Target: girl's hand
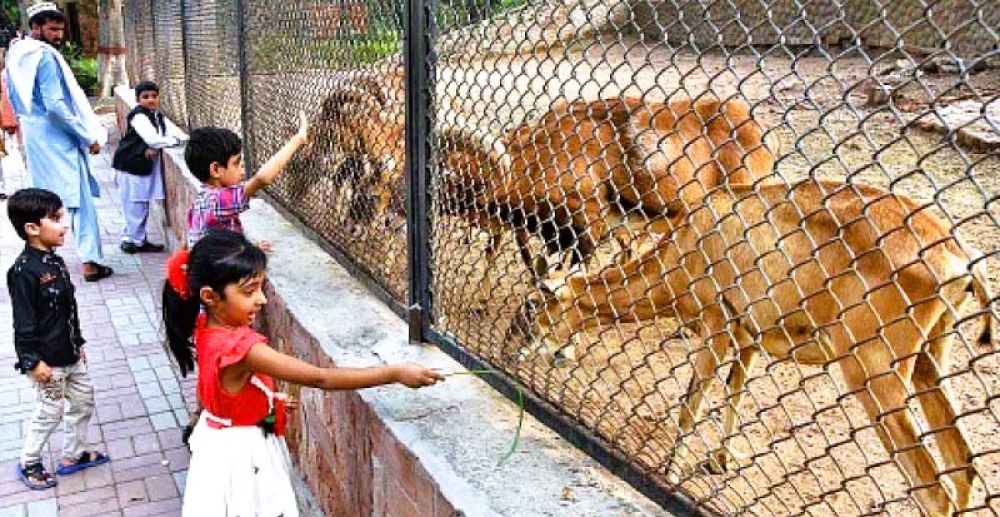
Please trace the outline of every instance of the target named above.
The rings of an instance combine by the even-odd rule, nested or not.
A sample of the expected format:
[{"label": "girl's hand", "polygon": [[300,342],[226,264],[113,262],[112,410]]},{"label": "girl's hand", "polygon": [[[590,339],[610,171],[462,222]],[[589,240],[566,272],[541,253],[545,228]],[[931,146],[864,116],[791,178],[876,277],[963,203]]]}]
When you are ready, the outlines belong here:
[{"label": "girl's hand", "polygon": [[273,246],[270,242],[265,240],[261,240],[256,243],[257,247],[263,252],[268,253],[273,251]]},{"label": "girl's hand", "polygon": [[282,392],[277,392],[279,393],[275,393],[275,397],[283,402],[287,411],[292,411],[297,410],[300,406],[299,400],[286,393]]},{"label": "girl's hand", "polygon": [[304,111],[300,109],[299,114],[299,128],[296,137],[303,146],[309,143],[309,132],[310,128],[308,119]]},{"label": "girl's hand", "polygon": [[408,363],[394,366],[394,381],[411,388],[417,388],[431,386],[445,378],[442,374],[419,365],[411,363]]}]

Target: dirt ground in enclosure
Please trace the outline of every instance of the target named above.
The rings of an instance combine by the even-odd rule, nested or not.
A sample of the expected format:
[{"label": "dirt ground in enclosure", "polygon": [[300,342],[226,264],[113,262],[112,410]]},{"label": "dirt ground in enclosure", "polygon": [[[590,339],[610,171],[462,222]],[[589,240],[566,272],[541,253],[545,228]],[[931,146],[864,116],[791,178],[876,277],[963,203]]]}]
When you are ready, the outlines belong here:
[{"label": "dirt ground in enclosure", "polygon": [[[505,338],[512,318],[529,293],[530,280],[508,235],[497,262],[486,272],[485,234],[454,218],[433,216],[435,326],[551,401],[660,479],[680,479],[680,488],[701,503],[723,512],[771,515],[919,514],[905,492],[907,480],[890,460],[856,399],[844,395],[837,367],[826,370],[765,358],[752,376],[740,409],[740,430],[726,445],[749,454],[725,474],[709,475],[695,468],[688,458],[676,458],[678,404],[691,376],[689,363],[699,344],[676,336],[671,318],[639,324],[621,324],[580,333],[576,361],[554,368],[546,355],[527,355]],[[932,101],[940,106],[977,95],[988,101],[1000,95],[1000,72],[993,70],[970,77],[965,86],[955,88],[956,75],[927,76],[900,91],[894,107],[862,107],[866,99],[859,88],[846,91],[895,61],[887,55],[874,65],[857,53],[792,57],[781,51],[763,57],[676,53],[616,39],[538,55],[498,58],[452,55],[437,64],[438,124],[467,122],[497,131],[540,116],[557,100],[634,94],[660,99],[711,92],[721,97],[739,94],[753,105],[755,115],[778,135],[782,145],[775,180],[794,181],[811,175],[874,185],[935,205],[937,212],[953,222],[963,243],[984,253],[1000,251],[999,209],[992,200],[1000,190],[1000,155],[966,152],[947,143],[941,135],[903,126],[925,113]],[[957,409],[983,483],[977,486],[973,503],[986,506],[973,514],[995,515],[1000,509],[1000,364],[994,351],[974,349],[970,328],[963,328],[965,339],[957,340],[946,387]],[[374,225],[358,236],[347,230],[345,214],[332,214],[318,232],[360,258],[360,262],[399,294],[405,292],[405,231]],[[725,392],[718,382],[709,395],[708,411],[693,432],[679,439],[697,459],[720,447]],[[990,288],[1000,293],[1000,258],[991,255],[985,261]],[[318,203],[344,195],[330,184],[301,202]],[[598,263],[607,267],[614,252],[608,245]]]}]

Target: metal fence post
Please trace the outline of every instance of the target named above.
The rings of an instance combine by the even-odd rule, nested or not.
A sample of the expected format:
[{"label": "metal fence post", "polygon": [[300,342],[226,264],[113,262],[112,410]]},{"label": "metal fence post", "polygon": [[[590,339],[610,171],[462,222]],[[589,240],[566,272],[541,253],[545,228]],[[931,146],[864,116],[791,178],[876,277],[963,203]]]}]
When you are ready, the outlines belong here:
[{"label": "metal fence post", "polygon": [[188,72],[188,42],[187,19],[187,14],[186,10],[188,2],[187,0],[181,0],[180,5],[180,20],[181,42],[181,51],[182,61],[184,65],[184,78],[185,118],[184,123],[188,132],[192,129],[191,124],[191,117],[190,110],[187,106],[188,94],[187,96]]},{"label": "metal fence post", "polygon": [[252,132],[249,125],[249,112],[246,107],[250,105],[249,81],[247,47],[245,34],[246,22],[246,8],[244,0],[233,0],[235,3],[236,13],[238,56],[238,73],[240,85],[240,97],[241,101],[240,112],[240,119],[243,143],[243,162],[245,166],[245,173],[249,174],[254,168],[250,162],[252,145]]},{"label": "metal fence post", "polygon": [[406,209],[407,213],[408,285],[408,309],[409,337],[411,342],[423,342],[429,324],[431,267],[430,262],[430,228],[428,221],[430,204],[427,159],[429,152],[429,136],[431,129],[431,94],[430,87],[431,63],[429,59],[431,36],[428,13],[432,6],[432,0],[407,0],[404,16],[403,56],[406,81],[405,100],[405,136],[407,184]]}]

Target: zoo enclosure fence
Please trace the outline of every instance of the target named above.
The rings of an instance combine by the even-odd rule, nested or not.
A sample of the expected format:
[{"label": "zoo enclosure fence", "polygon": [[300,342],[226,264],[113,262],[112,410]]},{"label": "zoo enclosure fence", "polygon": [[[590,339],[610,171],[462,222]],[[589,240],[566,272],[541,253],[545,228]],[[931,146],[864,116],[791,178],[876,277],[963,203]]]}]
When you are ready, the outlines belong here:
[{"label": "zoo enclosure fence", "polygon": [[[1000,6],[985,0],[588,0],[525,3],[521,0],[338,0],[125,0],[129,76],[159,82],[165,111],[182,127],[224,126],[244,135],[247,169],[253,171],[292,133],[299,109],[313,118],[314,140],[268,190],[269,197],[410,322],[412,338],[434,342],[466,364],[502,372],[486,379],[508,396],[524,388],[530,411],[667,508],[739,514],[997,513],[1000,484],[997,351],[974,342],[988,304],[957,303],[935,263],[941,243],[924,234],[930,224],[956,243],[951,255],[989,294],[997,290],[1000,81]],[[806,348],[859,310],[878,328],[809,364]],[[703,293],[699,309],[687,309],[661,297],[680,269],[662,257],[685,255],[686,291]],[[932,292],[918,296],[900,285],[914,267],[932,276]],[[849,372],[882,347],[889,365],[852,381]],[[929,329],[917,320],[928,305],[944,306],[945,325]],[[711,342],[742,339],[742,353],[723,349],[706,357],[705,334]],[[790,339],[796,314],[808,315],[809,343]],[[713,230],[683,247],[707,209]],[[866,249],[847,242],[858,227],[876,237]],[[810,225],[820,214],[832,217],[836,231],[829,236]],[[795,214],[761,192],[783,188]],[[766,324],[765,300],[790,303]],[[783,274],[749,282],[766,261]],[[706,314],[720,308],[728,326],[709,328]],[[765,344],[772,331],[794,350],[785,353]],[[901,324],[919,328],[919,337],[900,345]],[[810,185],[823,187],[817,201],[795,197]],[[711,255],[714,234],[726,235],[723,255]],[[830,249],[843,258],[835,271],[824,266]],[[842,218],[851,203],[861,206],[858,218]],[[877,211],[903,211],[893,225]],[[793,218],[785,227],[760,213]],[[903,391],[894,404],[884,397],[894,387]],[[761,256],[741,266],[738,252]],[[725,204],[740,192],[751,200]],[[884,431],[896,425],[911,434]]]}]

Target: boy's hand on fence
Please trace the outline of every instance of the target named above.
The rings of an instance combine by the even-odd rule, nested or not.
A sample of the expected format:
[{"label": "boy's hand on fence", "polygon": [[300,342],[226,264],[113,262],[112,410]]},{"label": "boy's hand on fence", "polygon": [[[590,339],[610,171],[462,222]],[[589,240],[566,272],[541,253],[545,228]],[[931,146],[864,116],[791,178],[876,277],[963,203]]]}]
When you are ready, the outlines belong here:
[{"label": "boy's hand on fence", "polygon": [[302,145],[306,145],[310,142],[309,137],[309,133],[310,127],[308,118],[303,110],[299,110],[299,128],[296,137]]},{"label": "boy's hand on fence", "polygon": [[158,150],[150,148],[145,151],[144,154],[147,159],[152,160],[156,158],[158,151]]},{"label": "boy's hand on fence", "polygon": [[395,366],[395,382],[399,383],[411,388],[417,388],[430,386],[444,379],[444,376],[440,373],[417,364],[408,363]]},{"label": "boy's hand on fence", "polygon": [[35,381],[41,383],[48,383],[51,379],[51,369],[44,361],[40,361],[36,366],[36,367],[28,372],[29,376]]}]

